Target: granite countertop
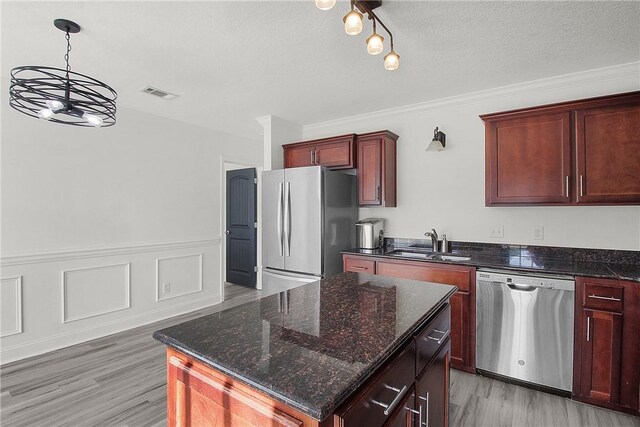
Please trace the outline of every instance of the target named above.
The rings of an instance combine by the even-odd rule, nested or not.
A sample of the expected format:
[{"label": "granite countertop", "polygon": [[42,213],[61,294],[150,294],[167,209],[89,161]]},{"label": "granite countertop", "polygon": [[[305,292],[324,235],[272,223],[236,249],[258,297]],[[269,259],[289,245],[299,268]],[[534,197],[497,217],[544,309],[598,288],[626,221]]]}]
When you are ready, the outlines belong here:
[{"label": "granite countertop", "polygon": [[[571,276],[583,276],[616,279],[630,281],[640,282],[640,263],[635,262],[635,256],[621,258],[625,263],[589,260],[587,256],[575,256],[564,248],[560,248],[524,247],[518,247],[514,250],[507,246],[501,246],[500,250],[493,250],[492,245],[460,245],[460,249],[454,248],[450,254],[472,257],[467,261],[459,261],[423,260],[412,257],[406,257],[387,253],[393,250],[393,246],[373,250],[353,249],[341,252],[345,254],[361,255],[435,263],[466,265],[482,268],[490,268],[542,273],[557,274]],[[411,246],[402,245],[394,248],[399,249],[411,249]],[[428,251],[422,246],[414,249]],[[483,246],[490,249],[484,250]]]},{"label": "granite countertop", "polygon": [[452,286],[348,272],[327,278],[213,314],[157,331],[152,335],[159,341],[253,387],[263,393],[321,421],[331,414],[356,390],[437,311],[457,289]]}]

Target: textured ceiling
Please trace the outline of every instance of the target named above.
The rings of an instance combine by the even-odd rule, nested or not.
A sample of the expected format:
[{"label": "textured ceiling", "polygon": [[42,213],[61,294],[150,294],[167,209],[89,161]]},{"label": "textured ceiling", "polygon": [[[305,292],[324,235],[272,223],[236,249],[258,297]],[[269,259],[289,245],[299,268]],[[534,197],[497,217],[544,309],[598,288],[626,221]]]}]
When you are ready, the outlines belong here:
[{"label": "textured ceiling", "polygon": [[[118,105],[257,139],[261,130],[254,118],[269,114],[306,124],[515,83],[640,60],[640,2],[592,1],[499,2],[415,1],[385,1],[377,13],[394,33],[395,50],[401,55],[401,67],[393,73],[383,69],[382,56],[367,55],[365,41],[372,29],[368,23],[360,36],[347,36],[342,29],[342,17],[348,9],[348,2],[340,1],[331,11],[318,11],[312,1],[117,2],[101,1],[58,2],[1,2],[2,76],[7,79],[11,68],[20,65],[49,65],[63,68],[64,35],[51,25],[54,18],[68,18],[81,24],[82,32],[72,36],[71,68],[106,82],[119,92]],[[182,96],[174,101],[166,101],[138,92],[148,84]]]}]

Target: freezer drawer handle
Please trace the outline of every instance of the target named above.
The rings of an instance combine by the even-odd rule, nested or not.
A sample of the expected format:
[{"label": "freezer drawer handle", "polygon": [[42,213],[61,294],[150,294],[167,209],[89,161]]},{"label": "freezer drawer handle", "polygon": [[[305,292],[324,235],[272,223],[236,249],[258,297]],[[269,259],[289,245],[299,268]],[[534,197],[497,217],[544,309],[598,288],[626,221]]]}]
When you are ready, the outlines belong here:
[{"label": "freezer drawer handle", "polygon": [[396,388],[385,384],[384,387],[390,390],[398,392],[396,396],[390,404],[386,404],[373,399],[371,401],[375,404],[384,408],[384,415],[389,415],[393,411],[400,401],[406,392],[408,388],[405,384],[401,390]]},{"label": "freezer drawer handle", "polygon": [[622,299],[614,297],[606,296],[601,296],[593,294],[591,294],[587,296],[589,297],[589,298],[605,300],[620,302],[621,300]]}]

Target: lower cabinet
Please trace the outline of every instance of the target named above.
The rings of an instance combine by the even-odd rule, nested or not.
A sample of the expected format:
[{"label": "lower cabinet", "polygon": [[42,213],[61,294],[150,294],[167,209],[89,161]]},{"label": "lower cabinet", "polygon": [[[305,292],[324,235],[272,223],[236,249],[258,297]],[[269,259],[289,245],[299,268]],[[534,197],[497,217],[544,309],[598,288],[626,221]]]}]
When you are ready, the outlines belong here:
[{"label": "lower cabinet", "polygon": [[218,425],[220,420],[224,420],[224,425],[243,426],[249,427],[258,425],[284,427],[304,426],[303,421],[279,409],[272,404],[258,399],[246,390],[236,387],[229,381],[214,375],[209,370],[170,351],[168,355],[168,403],[167,426],[209,426]]},{"label": "lower cabinet", "polygon": [[576,284],[575,349],[574,354],[574,399],[620,411],[638,413],[640,396],[640,284],[615,280],[577,277]]},{"label": "lower cabinet", "polygon": [[421,417],[418,426],[422,427],[426,426],[430,427],[443,426],[448,426],[448,410],[445,409],[449,407],[449,363],[450,339],[440,350],[431,362],[417,378],[416,385],[416,392],[417,398],[415,404],[418,409],[418,416]]},{"label": "lower cabinet", "polygon": [[343,257],[343,265],[344,271],[366,272],[372,274],[439,283],[458,286],[458,290],[450,300],[451,310],[451,367],[475,374],[475,267],[414,261],[394,260],[364,256],[344,255]]}]

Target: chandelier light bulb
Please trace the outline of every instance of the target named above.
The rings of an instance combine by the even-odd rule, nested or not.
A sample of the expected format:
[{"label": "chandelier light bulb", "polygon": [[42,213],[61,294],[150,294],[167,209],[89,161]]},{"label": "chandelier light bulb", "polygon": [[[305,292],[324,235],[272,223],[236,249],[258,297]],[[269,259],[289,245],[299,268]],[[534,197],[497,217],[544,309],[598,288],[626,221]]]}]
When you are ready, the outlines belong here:
[{"label": "chandelier light bulb", "polygon": [[46,103],[47,107],[53,112],[56,113],[64,109],[65,106],[64,103],[58,100],[47,100]]},{"label": "chandelier light bulb", "polygon": [[40,119],[47,120],[51,119],[51,118],[54,114],[54,113],[51,109],[47,108],[44,109],[40,110],[39,110],[37,114]]},{"label": "chandelier light bulb", "polygon": [[343,20],[345,29],[345,32],[349,35],[355,35],[359,34],[362,30],[363,26],[363,22],[362,21],[363,15],[356,10],[352,9],[348,14],[344,16]]},{"label": "chandelier light bulb", "polygon": [[391,52],[387,54],[384,58],[384,66],[386,70],[396,70],[399,66],[399,55],[397,54],[392,50]]},{"label": "chandelier light bulb", "polygon": [[384,48],[383,43],[384,38],[378,34],[374,32],[366,41],[367,45],[367,52],[372,55],[376,55],[382,52]]},{"label": "chandelier light bulb", "polygon": [[336,0],[315,0],[315,4],[318,9],[323,10],[328,10],[332,8],[333,8],[336,3]]},{"label": "chandelier light bulb", "polygon": [[95,127],[100,127],[103,125],[103,121],[99,116],[88,113],[85,112],[82,116],[83,120],[84,119],[90,124]]}]

